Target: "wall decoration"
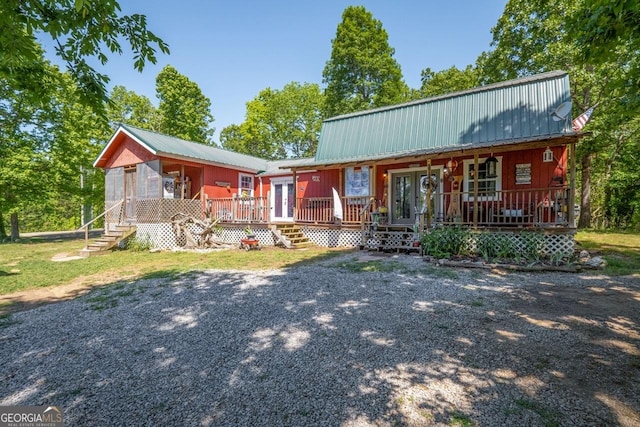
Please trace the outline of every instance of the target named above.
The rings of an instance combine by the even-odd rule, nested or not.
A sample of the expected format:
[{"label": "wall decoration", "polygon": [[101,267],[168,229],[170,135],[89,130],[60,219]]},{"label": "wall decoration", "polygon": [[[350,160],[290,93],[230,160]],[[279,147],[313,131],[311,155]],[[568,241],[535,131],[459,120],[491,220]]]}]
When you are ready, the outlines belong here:
[{"label": "wall decoration", "polygon": [[515,178],[516,184],[531,184],[531,162],[526,164],[515,164]]},{"label": "wall decoration", "polygon": [[345,196],[370,196],[370,181],[369,166],[363,166],[359,168],[350,167],[345,169]]}]

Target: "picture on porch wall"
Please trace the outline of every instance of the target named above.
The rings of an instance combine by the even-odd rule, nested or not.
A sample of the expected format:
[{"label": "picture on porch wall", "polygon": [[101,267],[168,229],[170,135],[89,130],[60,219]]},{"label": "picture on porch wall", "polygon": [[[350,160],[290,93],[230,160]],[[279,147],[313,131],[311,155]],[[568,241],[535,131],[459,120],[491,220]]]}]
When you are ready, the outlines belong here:
[{"label": "picture on porch wall", "polygon": [[359,168],[350,167],[345,169],[345,196],[369,196],[370,192],[370,181],[369,166],[363,166]]}]

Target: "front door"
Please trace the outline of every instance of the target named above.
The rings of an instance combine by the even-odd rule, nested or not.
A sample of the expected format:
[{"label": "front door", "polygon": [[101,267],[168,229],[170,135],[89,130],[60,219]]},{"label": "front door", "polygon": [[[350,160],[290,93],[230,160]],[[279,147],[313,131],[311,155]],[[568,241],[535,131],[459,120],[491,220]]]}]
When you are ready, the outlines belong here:
[{"label": "front door", "polygon": [[135,222],[136,216],[137,185],[137,173],[135,168],[129,170],[125,170],[125,222]]},{"label": "front door", "polygon": [[[440,171],[438,168],[432,168],[431,173],[431,179],[429,179],[426,170],[399,172],[392,174],[391,187],[392,200],[391,211],[391,219],[393,224],[412,225],[420,220],[420,216],[430,212],[432,222],[437,220],[440,216],[441,210],[441,194]],[[427,203],[427,194],[429,185],[431,185],[431,198]]]},{"label": "front door", "polygon": [[283,179],[285,180],[272,181],[272,187],[271,204],[273,208],[272,211],[272,222],[289,221],[293,221],[294,205],[294,185],[292,179]]}]

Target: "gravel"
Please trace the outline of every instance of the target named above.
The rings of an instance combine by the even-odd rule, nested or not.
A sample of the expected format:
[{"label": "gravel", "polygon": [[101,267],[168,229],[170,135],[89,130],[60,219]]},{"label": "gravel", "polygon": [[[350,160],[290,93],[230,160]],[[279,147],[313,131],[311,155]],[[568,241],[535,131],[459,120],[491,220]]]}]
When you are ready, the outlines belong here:
[{"label": "gravel", "polygon": [[58,405],[68,426],[142,425],[201,426],[215,425],[352,426],[422,425],[533,426],[640,425],[640,281],[635,277],[613,278],[592,274],[487,272],[434,267],[417,256],[357,253],[316,263],[269,271],[205,271],[179,276],[118,283],[95,290],[80,298],[18,313],[0,320],[0,405]]}]

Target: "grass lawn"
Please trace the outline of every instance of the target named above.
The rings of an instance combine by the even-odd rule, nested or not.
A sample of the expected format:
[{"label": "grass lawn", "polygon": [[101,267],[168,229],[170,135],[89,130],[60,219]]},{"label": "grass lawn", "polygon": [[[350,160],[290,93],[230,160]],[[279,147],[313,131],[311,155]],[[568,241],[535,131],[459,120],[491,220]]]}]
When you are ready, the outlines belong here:
[{"label": "grass lawn", "polygon": [[575,237],[578,248],[585,249],[595,255],[603,256],[607,262],[605,273],[611,275],[635,275],[640,276],[640,233],[612,232],[589,231],[579,231]]},{"label": "grass lawn", "polygon": [[194,270],[219,269],[239,269],[254,270],[283,268],[297,264],[330,257],[345,252],[323,248],[310,248],[303,250],[288,250],[272,247],[249,251],[235,249],[205,253],[183,252],[160,252],[152,253],[145,251],[117,250],[104,255],[62,262],[51,261],[54,255],[64,253],[75,256],[84,245],[84,240],[45,242],[32,240],[19,243],[0,244],[0,295],[23,290],[68,284],[87,285],[108,283],[120,280],[159,275],[165,276],[178,274]]},{"label": "grass lawn", "polygon": [[[77,250],[84,246],[84,240],[46,242],[34,240],[20,243],[0,244],[0,295],[23,290],[68,284],[87,285],[111,283],[120,280],[145,277],[174,275],[194,270],[219,269],[244,269],[248,270],[275,269],[332,257],[346,251],[321,248],[309,248],[305,250],[289,250],[268,247],[261,250],[248,252],[236,249],[206,253],[182,252],[165,252],[151,253],[143,251],[138,252],[129,250],[115,251],[105,255],[64,262],[51,261],[54,255],[64,253],[75,255]],[[603,273],[613,275],[640,274],[640,235],[630,233],[582,231],[575,236],[579,247],[606,258],[608,265]]]}]

